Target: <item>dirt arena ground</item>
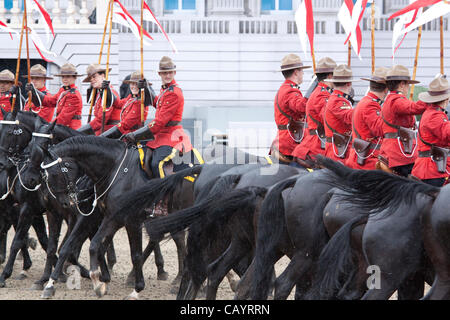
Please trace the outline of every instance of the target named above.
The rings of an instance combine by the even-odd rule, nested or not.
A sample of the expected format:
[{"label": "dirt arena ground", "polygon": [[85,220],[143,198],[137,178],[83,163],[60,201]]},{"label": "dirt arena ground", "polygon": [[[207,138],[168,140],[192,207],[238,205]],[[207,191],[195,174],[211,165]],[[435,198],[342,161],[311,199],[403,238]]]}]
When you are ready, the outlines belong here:
[{"label": "dirt arena ground", "polygon": [[[156,268],[153,253],[145,263],[143,271],[147,287],[140,293],[140,300],[176,300],[176,292],[171,284],[177,273],[178,269],[176,247],[171,239],[160,244],[165,263],[165,271],[169,273],[169,280],[161,281],[156,279]],[[29,271],[27,280],[16,280],[22,269],[22,260],[16,260],[12,276],[6,282],[6,288],[0,288],[0,300],[41,300],[41,291],[34,291],[30,289],[34,281],[40,278],[43,271],[45,260],[45,253],[38,243],[36,250],[30,250],[33,265]],[[112,280],[108,287],[108,293],[101,300],[122,300],[132,292],[132,288],[127,287],[125,283],[128,274],[132,267],[127,236],[125,231],[122,227],[114,238],[117,260],[112,276]],[[69,290],[64,283],[55,283],[56,292],[53,300],[98,300],[97,296],[93,293],[91,280],[82,278],[80,290]],[[233,299],[234,295],[226,279],[220,285],[217,297],[218,300],[224,300]],[[80,257],[80,261],[85,267],[89,267],[88,251],[89,241],[84,244]],[[276,273],[280,274],[289,263],[289,259],[285,257],[276,264]],[[8,251],[15,232],[10,230],[8,237]],[[144,236],[143,247],[147,244],[147,238]],[[36,237],[33,229],[29,235]],[[390,299],[397,299],[396,292]],[[65,228],[64,224],[61,240],[64,236]],[[292,292],[288,299],[293,299],[294,294]],[[3,270],[4,263],[0,268]]]},{"label": "dirt arena ground", "polygon": [[[161,243],[161,249],[165,263],[165,271],[169,273],[169,280],[161,281],[156,279],[156,270],[153,253],[144,265],[144,275],[147,287],[140,293],[140,300],[176,300],[176,295],[171,284],[178,271],[178,266],[176,248],[172,239]],[[41,300],[41,291],[29,290],[35,280],[39,279],[43,271],[45,260],[45,253],[38,243],[36,250],[29,250],[33,264],[28,274],[28,278],[24,280],[16,280],[22,269],[22,261],[16,260],[11,278],[7,279],[5,288],[0,288],[0,300]],[[128,241],[125,229],[121,228],[114,238],[117,262],[113,269],[112,280],[108,287],[108,293],[101,300],[121,300],[128,296],[133,290],[125,285],[126,278],[132,267]],[[98,300],[92,288],[91,280],[81,278],[81,290],[69,290],[64,283],[55,283],[56,292],[53,300]],[[220,284],[217,298],[222,300],[233,299],[234,294],[229,285],[227,279]],[[80,257],[80,261],[85,267],[89,267],[89,240],[84,245]],[[283,270],[290,261],[284,257],[277,265],[277,270]],[[8,252],[14,233],[11,229],[8,235]],[[36,238],[34,230],[31,230],[29,235]],[[147,244],[147,238],[144,236],[143,247]],[[60,239],[65,235],[65,224]],[[0,267],[2,271],[5,263]]]}]

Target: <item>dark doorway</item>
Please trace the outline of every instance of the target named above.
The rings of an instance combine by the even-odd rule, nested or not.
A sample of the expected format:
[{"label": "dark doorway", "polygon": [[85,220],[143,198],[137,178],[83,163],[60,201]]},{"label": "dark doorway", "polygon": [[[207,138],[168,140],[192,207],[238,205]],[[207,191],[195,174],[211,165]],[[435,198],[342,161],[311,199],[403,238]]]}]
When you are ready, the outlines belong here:
[{"label": "dark doorway", "polygon": [[[27,82],[27,60],[25,59],[21,59],[20,62],[19,80],[22,84],[22,92],[26,92],[24,90],[25,85]],[[1,59],[0,62],[0,71],[7,69],[10,70],[15,76],[17,64],[17,59]],[[41,59],[30,59],[30,67],[36,64],[40,64],[46,68],[47,68],[47,62]]]}]

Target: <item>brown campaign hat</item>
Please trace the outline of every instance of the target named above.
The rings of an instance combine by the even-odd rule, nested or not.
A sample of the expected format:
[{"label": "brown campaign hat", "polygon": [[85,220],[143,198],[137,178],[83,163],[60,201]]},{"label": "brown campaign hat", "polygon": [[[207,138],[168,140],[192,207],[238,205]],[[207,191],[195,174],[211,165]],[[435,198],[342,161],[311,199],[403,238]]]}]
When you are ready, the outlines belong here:
[{"label": "brown campaign hat", "polygon": [[[106,68],[97,63],[96,63],[89,65],[87,68],[87,77],[81,82],[90,82],[90,80],[92,76],[99,72],[106,72]],[[111,71],[111,68],[109,68],[109,71]]]},{"label": "brown campaign hat", "polygon": [[65,76],[69,76],[80,77],[84,75],[82,75],[77,73],[76,67],[72,64],[71,63],[67,63],[60,67],[60,73],[58,74],[53,75],[56,76],[60,77]]},{"label": "brown campaign hat", "polygon": [[311,66],[304,66],[303,63],[301,59],[298,55],[292,53],[287,55],[283,58],[281,62],[281,66],[279,71],[284,71],[294,69],[302,69],[311,68]]},{"label": "brown campaign hat", "polygon": [[411,84],[415,84],[420,83],[420,81],[412,80],[411,79],[409,72],[409,70],[405,67],[401,65],[394,65],[388,72],[386,78],[387,81],[406,81]]},{"label": "brown campaign hat", "polygon": [[337,66],[336,62],[332,59],[328,57],[327,57],[320,59],[317,64],[315,73],[317,74],[324,73],[333,73],[334,70]]},{"label": "brown campaign hat", "polygon": [[156,72],[163,72],[176,71],[176,66],[170,57],[166,56],[163,56],[160,61],[159,64],[159,70]]},{"label": "brown campaign hat", "polygon": [[342,83],[360,81],[355,79],[354,80],[351,68],[347,65],[342,64],[342,65],[337,66],[334,70],[332,79],[326,79],[323,81],[337,83]]},{"label": "brown campaign hat", "polygon": [[[141,75],[140,71],[136,71],[132,73],[129,80],[125,80],[122,82],[128,84],[132,83],[136,83],[141,79]],[[150,85],[152,84],[147,81],[147,84]]]},{"label": "brown campaign hat", "polygon": [[14,82],[15,80],[14,74],[10,71],[6,69],[0,72],[0,81],[9,82]]},{"label": "brown campaign hat", "polygon": [[[41,78],[49,79],[50,80],[54,78],[52,77],[48,77],[47,74],[47,70],[40,64],[35,64],[37,65],[33,65],[30,69],[30,77]],[[27,75],[23,75],[22,77],[27,77]]]},{"label": "brown campaign hat", "polygon": [[384,67],[377,67],[374,72],[370,78],[361,78],[361,80],[377,82],[377,83],[381,83],[385,84],[386,82],[386,77],[389,70],[388,68]]},{"label": "brown campaign hat", "polygon": [[427,92],[423,92],[418,95],[418,99],[426,103],[434,103],[439,102],[445,100],[450,97],[450,86],[448,80],[441,76],[440,77],[433,79],[430,84]]}]

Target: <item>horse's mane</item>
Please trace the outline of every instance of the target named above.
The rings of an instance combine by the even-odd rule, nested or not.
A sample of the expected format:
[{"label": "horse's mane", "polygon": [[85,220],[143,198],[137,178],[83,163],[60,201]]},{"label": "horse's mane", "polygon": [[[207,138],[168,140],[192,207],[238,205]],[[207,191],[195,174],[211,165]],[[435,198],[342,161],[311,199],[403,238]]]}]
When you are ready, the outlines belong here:
[{"label": "horse's mane", "polygon": [[60,132],[64,135],[69,137],[78,136],[85,136],[85,134],[79,131],[73,129],[69,127],[64,125],[56,124],[55,128],[55,132]]},{"label": "horse's mane", "polygon": [[65,140],[51,148],[51,150],[60,156],[63,156],[67,153],[84,154],[82,155],[91,154],[95,154],[100,152],[98,151],[103,151],[107,154],[111,154],[114,158],[116,156],[112,154],[115,151],[123,150],[125,146],[123,142],[118,140],[101,137],[93,136],[75,136]]},{"label": "horse's mane", "polygon": [[317,158],[319,163],[331,171],[329,173],[330,180],[323,182],[339,188],[347,192],[341,196],[345,200],[357,205],[362,209],[376,213],[389,209],[388,215],[398,209],[402,204],[411,205],[415,205],[416,201],[416,195],[421,193],[429,196],[435,198],[441,189],[427,184],[420,181],[416,181],[384,172],[379,170],[354,170],[347,167],[340,163],[319,155]]}]

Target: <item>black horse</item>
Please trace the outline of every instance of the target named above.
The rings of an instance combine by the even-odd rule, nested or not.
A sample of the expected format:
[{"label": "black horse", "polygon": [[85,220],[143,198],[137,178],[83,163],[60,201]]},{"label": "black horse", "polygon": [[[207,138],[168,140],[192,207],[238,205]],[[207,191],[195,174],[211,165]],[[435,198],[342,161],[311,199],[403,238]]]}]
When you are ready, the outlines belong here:
[{"label": "black horse", "polygon": [[[186,262],[182,281],[177,299],[194,299],[204,280],[208,277],[207,294],[207,299],[214,299],[217,291],[218,286],[227,273],[233,268],[240,276],[247,267],[253,256],[255,232],[253,223],[258,212],[258,208],[267,187],[282,179],[298,174],[302,170],[284,165],[262,166],[253,164],[232,168],[221,174],[217,180],[210,180],[210,184],[204,184],[200,186],[194,207],[185,209],[150,224],[150,230],[160,233],[169,232],[175,232],[189,226]],[[127,204],[134,203],[132,210],[141,210],[145,205],[141,200],[144,194],[135,192],[123,196],[128,198]],[[208,246],[201,246],[207,242]]]},{"label": "black horse", "polygon": [[[423,296],[424,281],[431,282],[433,272],[427,255],[424,250],[422,231],[424,227],[423,218],[431,208],[439,189],[420,182],[407,179],[379,171],[352,170],[329,159],[322,158],[318,160],[337,176],[330,182],[344,191],[340,195],[340,201],[347,204],[357,215],[332,237],[321,254],[318,264],[317,281],[312,291],[319,294],[316,298],[327,297],[334,293],[345,290],[356,274],[361,274],[367,271],[360,268],[369,266],[380,271],[379,277],[380,287],[367,286],[362,292],[363,277],[359,277],[359,281],[356,285],[356,297],[363,292],[363,299],[388,299],[397,289],[399,299],[418,299]],[[353,227],[365,223],[360,240],[360,246],[355,247],[351,245]],[[364,257],[365,263],[355,263],[355,249],[360,257]]]},{"label": "black horse", "polygon": [[[43,216],[45,209],[42,205],[39,197],[35,190],[27,190],[22,186],[21,179],[21,171],[26,161],[27,157],[24,152],[31,138],[34,128],[34,124],[37,116],[30,112],[16,111],[13,113],[8,113],[3,121],[0,122],[0,169],[8,173],[6,183],[8,197],[12,197],[12,202],[20,204],[20,210],[15,235],[11,245],[8,260],[0,276],[0,287],[5,287],[5,280],[11,276],[15,259],[19,250],[26,250],[28,239],[28,230],[32,224],[35,230],[42,248],[47,251],[48,247],[48,239],[45,227]],[[27,271],[31,266],[31,261],[28,254],[24,252],[24,271],[21,273],[25,276]]]},{"label": "black horse", "polygon": [[433,205],[432,209],[426,213],[425,212],[423,233],[425,249],[433,265],[436,274],[431,288],[428,293],[424,298],[428,300],[444,299],[446,300],[450,299],[450,287],[449,283],[450,276],[449,272],[450,268],[449,229],[450,224],[448,214],[450,194],[450,185],[446,184],[441,190]]}]

